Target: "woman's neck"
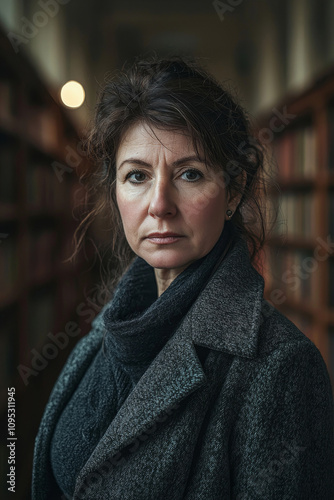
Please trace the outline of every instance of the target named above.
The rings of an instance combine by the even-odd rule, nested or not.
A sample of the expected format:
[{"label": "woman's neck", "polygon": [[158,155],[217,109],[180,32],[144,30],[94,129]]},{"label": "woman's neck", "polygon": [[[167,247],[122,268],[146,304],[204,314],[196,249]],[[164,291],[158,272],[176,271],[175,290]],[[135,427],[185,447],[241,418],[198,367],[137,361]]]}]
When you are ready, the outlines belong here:
[{"label": "woman's neck", "polygon": [[187,267],[189,266],[184,266],[184,267],[173,269],[166,269],[156,268],[154,269],[155,277],[157,285],[158,296],[159,298],[162,294],[182,271]]}]

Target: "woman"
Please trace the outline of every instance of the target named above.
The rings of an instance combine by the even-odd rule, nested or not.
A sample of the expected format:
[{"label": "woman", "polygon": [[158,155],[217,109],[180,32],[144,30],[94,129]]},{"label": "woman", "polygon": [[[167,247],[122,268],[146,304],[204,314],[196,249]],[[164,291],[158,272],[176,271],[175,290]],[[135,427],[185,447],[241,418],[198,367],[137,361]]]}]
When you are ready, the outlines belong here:
[{"label": "woman", "polygon": [[114,226],[112,247],[122,257],[123,273],[111,300],[92,323],[92,330],[74,349],[52,392],[36,440],[33,482],[33,499],[67,498],[96,500],[111,499],[139,500],[298,499],[333,499],[333,400],[328,372],[318,349],[298,328],[263,299],[263,279],[253,266],[265,236],[258,191],[264,177],[263,158],[260,146],[251,138],[245,113],[227,91],[201,70],[180,60],[141,61],[108,83],[101,94],[88,149],[99,169],[89,178],[93,192],[104,191],[105,197],[91,214],[95,215],[107,206]]}]

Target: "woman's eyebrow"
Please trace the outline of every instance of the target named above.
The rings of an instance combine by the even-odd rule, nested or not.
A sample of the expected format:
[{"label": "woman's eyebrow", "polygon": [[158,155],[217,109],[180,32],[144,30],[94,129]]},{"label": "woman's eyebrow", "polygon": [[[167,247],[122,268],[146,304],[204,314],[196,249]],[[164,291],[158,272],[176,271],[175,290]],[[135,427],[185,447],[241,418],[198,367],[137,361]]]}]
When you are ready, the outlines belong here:
[{"label": "woman's eyebrow", "polygon": [[[172,163],[172,167],[177,167],[185,163],[191,162],[204,163],[204,160],[198,157],[199,156],[191,155],[193,156],[188,156],[181,158],[177,160]],[[144,161],[137,158],[130,158],[126,159],[119,165],[118,170],[126,163],[129,163],[141,166],[150,167],[152,167],[152,165]]]},{"label": "woman's eyebrow", "polygon": [[152,166],[148,163],[142,160],[135,158],[127,158],[129,159],[125,159],[119,166],[117,170],[119,170],[124,164],[129,163],[138,165],[143,166],[149,167]]},{"label": "woman's eyebrow", "polygon": [[191,162],[204,163],[204,160],[197,156],[193,155],[191,156],[187,156],[173,162],[172,166],[175,167],[179,166],[185,163]]}]

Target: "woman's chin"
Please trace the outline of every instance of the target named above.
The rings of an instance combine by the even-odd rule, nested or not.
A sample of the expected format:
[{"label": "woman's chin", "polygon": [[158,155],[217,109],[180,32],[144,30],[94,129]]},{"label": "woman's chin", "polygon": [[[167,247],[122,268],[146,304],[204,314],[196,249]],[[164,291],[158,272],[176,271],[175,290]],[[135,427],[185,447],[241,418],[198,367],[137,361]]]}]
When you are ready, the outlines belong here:
[{"label": "woman's chin", "polygon": [[142,255],[141,257],[151,266],[156,269],[175,269],[184,268],[188,266],[193,260],[188,259],[190,258],[185,258],[184,254],[182,255],[169,255],[166,251],[166,255]]}]

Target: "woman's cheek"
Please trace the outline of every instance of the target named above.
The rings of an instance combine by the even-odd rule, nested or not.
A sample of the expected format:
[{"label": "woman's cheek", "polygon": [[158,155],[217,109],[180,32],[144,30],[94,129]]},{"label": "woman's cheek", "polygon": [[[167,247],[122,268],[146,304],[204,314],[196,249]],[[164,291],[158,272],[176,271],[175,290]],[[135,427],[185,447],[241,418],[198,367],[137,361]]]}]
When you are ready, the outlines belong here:
[{"label": "woman's cheek", "polygon": [[190,217],[195,217],[201,214],[204,215],[204,212],[210,212],[218,210],[223,208],[225,200],[224,190],[215,183],[210,183],[206,188],[206,189],[197,193],[196,196],[189,197],[188,203],[185,203],[183,212]]},{"label": "woman's cheek", "polygon": [[128,226],[136,215],[135,205],[133,201],[131,201],[131,197],[129,196],[120,189],[116,191],[116,197],[117,203],[123,224],[124,228]]}]

